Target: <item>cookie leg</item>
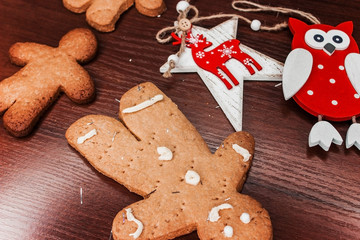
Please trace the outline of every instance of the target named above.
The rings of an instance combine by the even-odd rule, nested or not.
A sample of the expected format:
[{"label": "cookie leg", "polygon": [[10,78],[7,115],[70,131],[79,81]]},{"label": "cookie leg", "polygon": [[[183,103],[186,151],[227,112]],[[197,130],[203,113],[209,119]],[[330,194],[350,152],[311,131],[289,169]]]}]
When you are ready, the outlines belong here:
[{"label": "cookie leg", "polygon": [[36,123],[43,112],[51,103],[50,99],[43,98],[39,98],[34,100],[24,100],[16,101],[5,113],[3,117],[4,126],[11,134],[17,137],[20,137],[28,135]]},{"label": "cookie leg", "polygon": [[94,0],[92,4],[88,9],[86,13],[87,22],[93,27],[99,31],[106,32],[110,32],[114,30],[116,21],[118,20],[121,14],[134,4],[134,0]]},{"label": "cookie leg", "polygon": [[196,226],[195,222],[190,220],[192,215],[186,207],[186,205],[181,205],[181,198],[166,199],[166,196],[157,196],[155,191],[149,198],[131,205],[125,208],[117,214],[113,222],[112,232],[114,240],[137,239],[141,240],[146,239],[171,239],[191,232],[195,230]]},{"label": "cookie leg", "polygon": [[[4,82],[0,83],[0,115],[2,115],[7,109],[11,107],[12,104],[14,104],[16,99],[16,95],[14,94],[9,94],[13,91],[9,90],[11,89],[11,85],[6,84],[5,85]],[[3,81],[5,81],[4,79]]]}]

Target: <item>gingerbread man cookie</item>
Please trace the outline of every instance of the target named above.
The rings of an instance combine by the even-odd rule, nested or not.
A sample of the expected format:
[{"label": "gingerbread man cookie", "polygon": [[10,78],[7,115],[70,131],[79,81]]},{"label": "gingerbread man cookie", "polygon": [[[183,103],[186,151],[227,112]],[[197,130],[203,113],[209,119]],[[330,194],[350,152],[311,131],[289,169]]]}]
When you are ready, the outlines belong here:
[{"label": "gingerbread man cookie", "polygon": [[71,146],[80,152],[97,170],[128,188],[131,191],[143,196],[143,200],[126,207],[118,213],[113,222],[113,238],[117,240],[130,239],[171,239],[197,230],[200,239],[257,239],[272,240],[272,227],[268,212],[255,200],[237,191],[241,189],[252,161],[254,150],[254,141],[252,136],[245,132],[237,132],[230,135],[213,155],[200,135],[172,101],[151,83],[144,83],[130,90],[121,98],[120,117],[125,126],[120,121],[106,116],[92,115],[81,118],[67,129],[66,137]]},{"label": "gingerbread man cookie", "polygon": [[110,32],[115,30],[115,24],[120,17],[120,15],[134,4],[134,1],[137,9],[141,14],[153,17],[157,16],[166,10],[165,4],[163,0],[63,0],[64,6],[69,10],[76,13],[81,13],[86,12],[86,19],[89,24],[90,25],[99,31],[104,32]]},{"label": "gingerbread man cookie", "polygon": [[9,51],[11,62],[20,66],[26,66],[12,76],[0,82],[0,115],[5,112],[3,119],[4,127],[13,135],[19,137],[29,134],[32,129],[41,115],[56,99],[60,92],[64,92],[73,101],[80,104],[89,102],[95,95],[95,90],[94,85],[87,71],[77,63],[84,63],[90,60],[95,55],[97,47],[97,42],[92,32],[86,29],[74,29],[68,33],[60,40],[59,47],[55,48],[40,44],[27,42],[23,43],[16,43],[11,47]]}]

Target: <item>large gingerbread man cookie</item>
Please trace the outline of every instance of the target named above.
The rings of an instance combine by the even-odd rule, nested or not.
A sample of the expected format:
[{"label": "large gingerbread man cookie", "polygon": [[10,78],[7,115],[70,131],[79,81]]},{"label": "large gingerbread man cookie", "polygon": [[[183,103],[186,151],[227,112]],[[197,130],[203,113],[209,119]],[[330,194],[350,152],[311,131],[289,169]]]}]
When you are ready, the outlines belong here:
[{"label": "large gingerbread man cookie", "polygon": [[27,42],[14,44],[9,51],[11,61],[15,64],[24,67],[12,76],[0,82],[0,115],[5,112],[3,119],[4,127],[13,135],[19,137],[29,134],[32,129],[41,115],[56,99],[60,92],[64,92],[73,101],[80,104],[89,102],[95,95],[95,90],[94,85],[87,71],[77,63],[84,63],[88,61],[95,55],[97,47],[97,42],[92,32],[86,29],[74,29],[61,38],[58,48],[54,48],[40,44]]},{"label": "large gingerbread man cookie", "polygon": [[76,13],[81,13],[86,12],[86,19],[89,24],[90,25],[99,31],[104,32],[110,32],[115,30],[115,24],[120,17],[121,14],[129,8],[135,3],[136,8],[141,14],[153,17],[157,16],[166,10],[165,4],[163,0],[63,0],[64,6],[69,10]]},{"label": "large gingerbread man cookie", "polygon": [[112,231],[114,239],[171,239],[197,230],[200,239],[245,239],[272,240],[272,227],[268,212],[255,200],[238,192],[242,187],[251,164],[254,151],[254,141],[252,136],[245,132],[237,132],[230,135],[213,155],[194,127],[179,110],[176,105],[155,86],[149,82],[130,89],[121,99],[120,114],[121,121],[106,116],[92,115],[81,118],[66,131],[67,141],[86,158],[97,170],[128,188],[131,191],[143,196],[144,200],[135,203],[121,210],[114,219]]}]

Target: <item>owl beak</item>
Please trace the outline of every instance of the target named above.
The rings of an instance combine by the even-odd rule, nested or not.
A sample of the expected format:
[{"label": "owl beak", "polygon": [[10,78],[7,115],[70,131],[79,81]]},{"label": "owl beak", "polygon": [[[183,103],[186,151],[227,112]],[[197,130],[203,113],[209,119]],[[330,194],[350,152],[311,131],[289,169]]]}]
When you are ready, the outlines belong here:
[{"label": "owl beak", "polygon": [[333,44],[329,43],[327,43],[323,48],[324,51],[330,56],[333,54],[336,48]]}]

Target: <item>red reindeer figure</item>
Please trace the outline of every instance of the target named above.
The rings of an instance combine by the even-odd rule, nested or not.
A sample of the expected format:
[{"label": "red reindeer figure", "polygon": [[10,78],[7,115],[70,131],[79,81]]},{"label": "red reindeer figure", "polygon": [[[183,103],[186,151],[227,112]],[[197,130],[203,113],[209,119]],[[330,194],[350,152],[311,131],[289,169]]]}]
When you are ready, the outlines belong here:
[{"label": "red reindeer figure", "polygon": [[257,70],[261,70],[263,68],[252,57],[240,50],[239,45],[240,41],[236,39],[229,40],[224,42],[212,50],[210,51],[203,51],[212,45],[212,42],[207,41],[202,35],[198,35],[194,36],[190,31],[186,40],[187,47],[191,48],[192,52],[192,56],[196,64],[201,68],[212,73],[222,80],[228,89],[232,89],[232,86],[227,80],[223,74],[224,73],[228,76],[235,86],[239,84],[237,80],[227,68],[225,65],[226,62],[231,59],[236,59],[244,65],[252,76],[255,72],[253,67],[256,67]]}]

